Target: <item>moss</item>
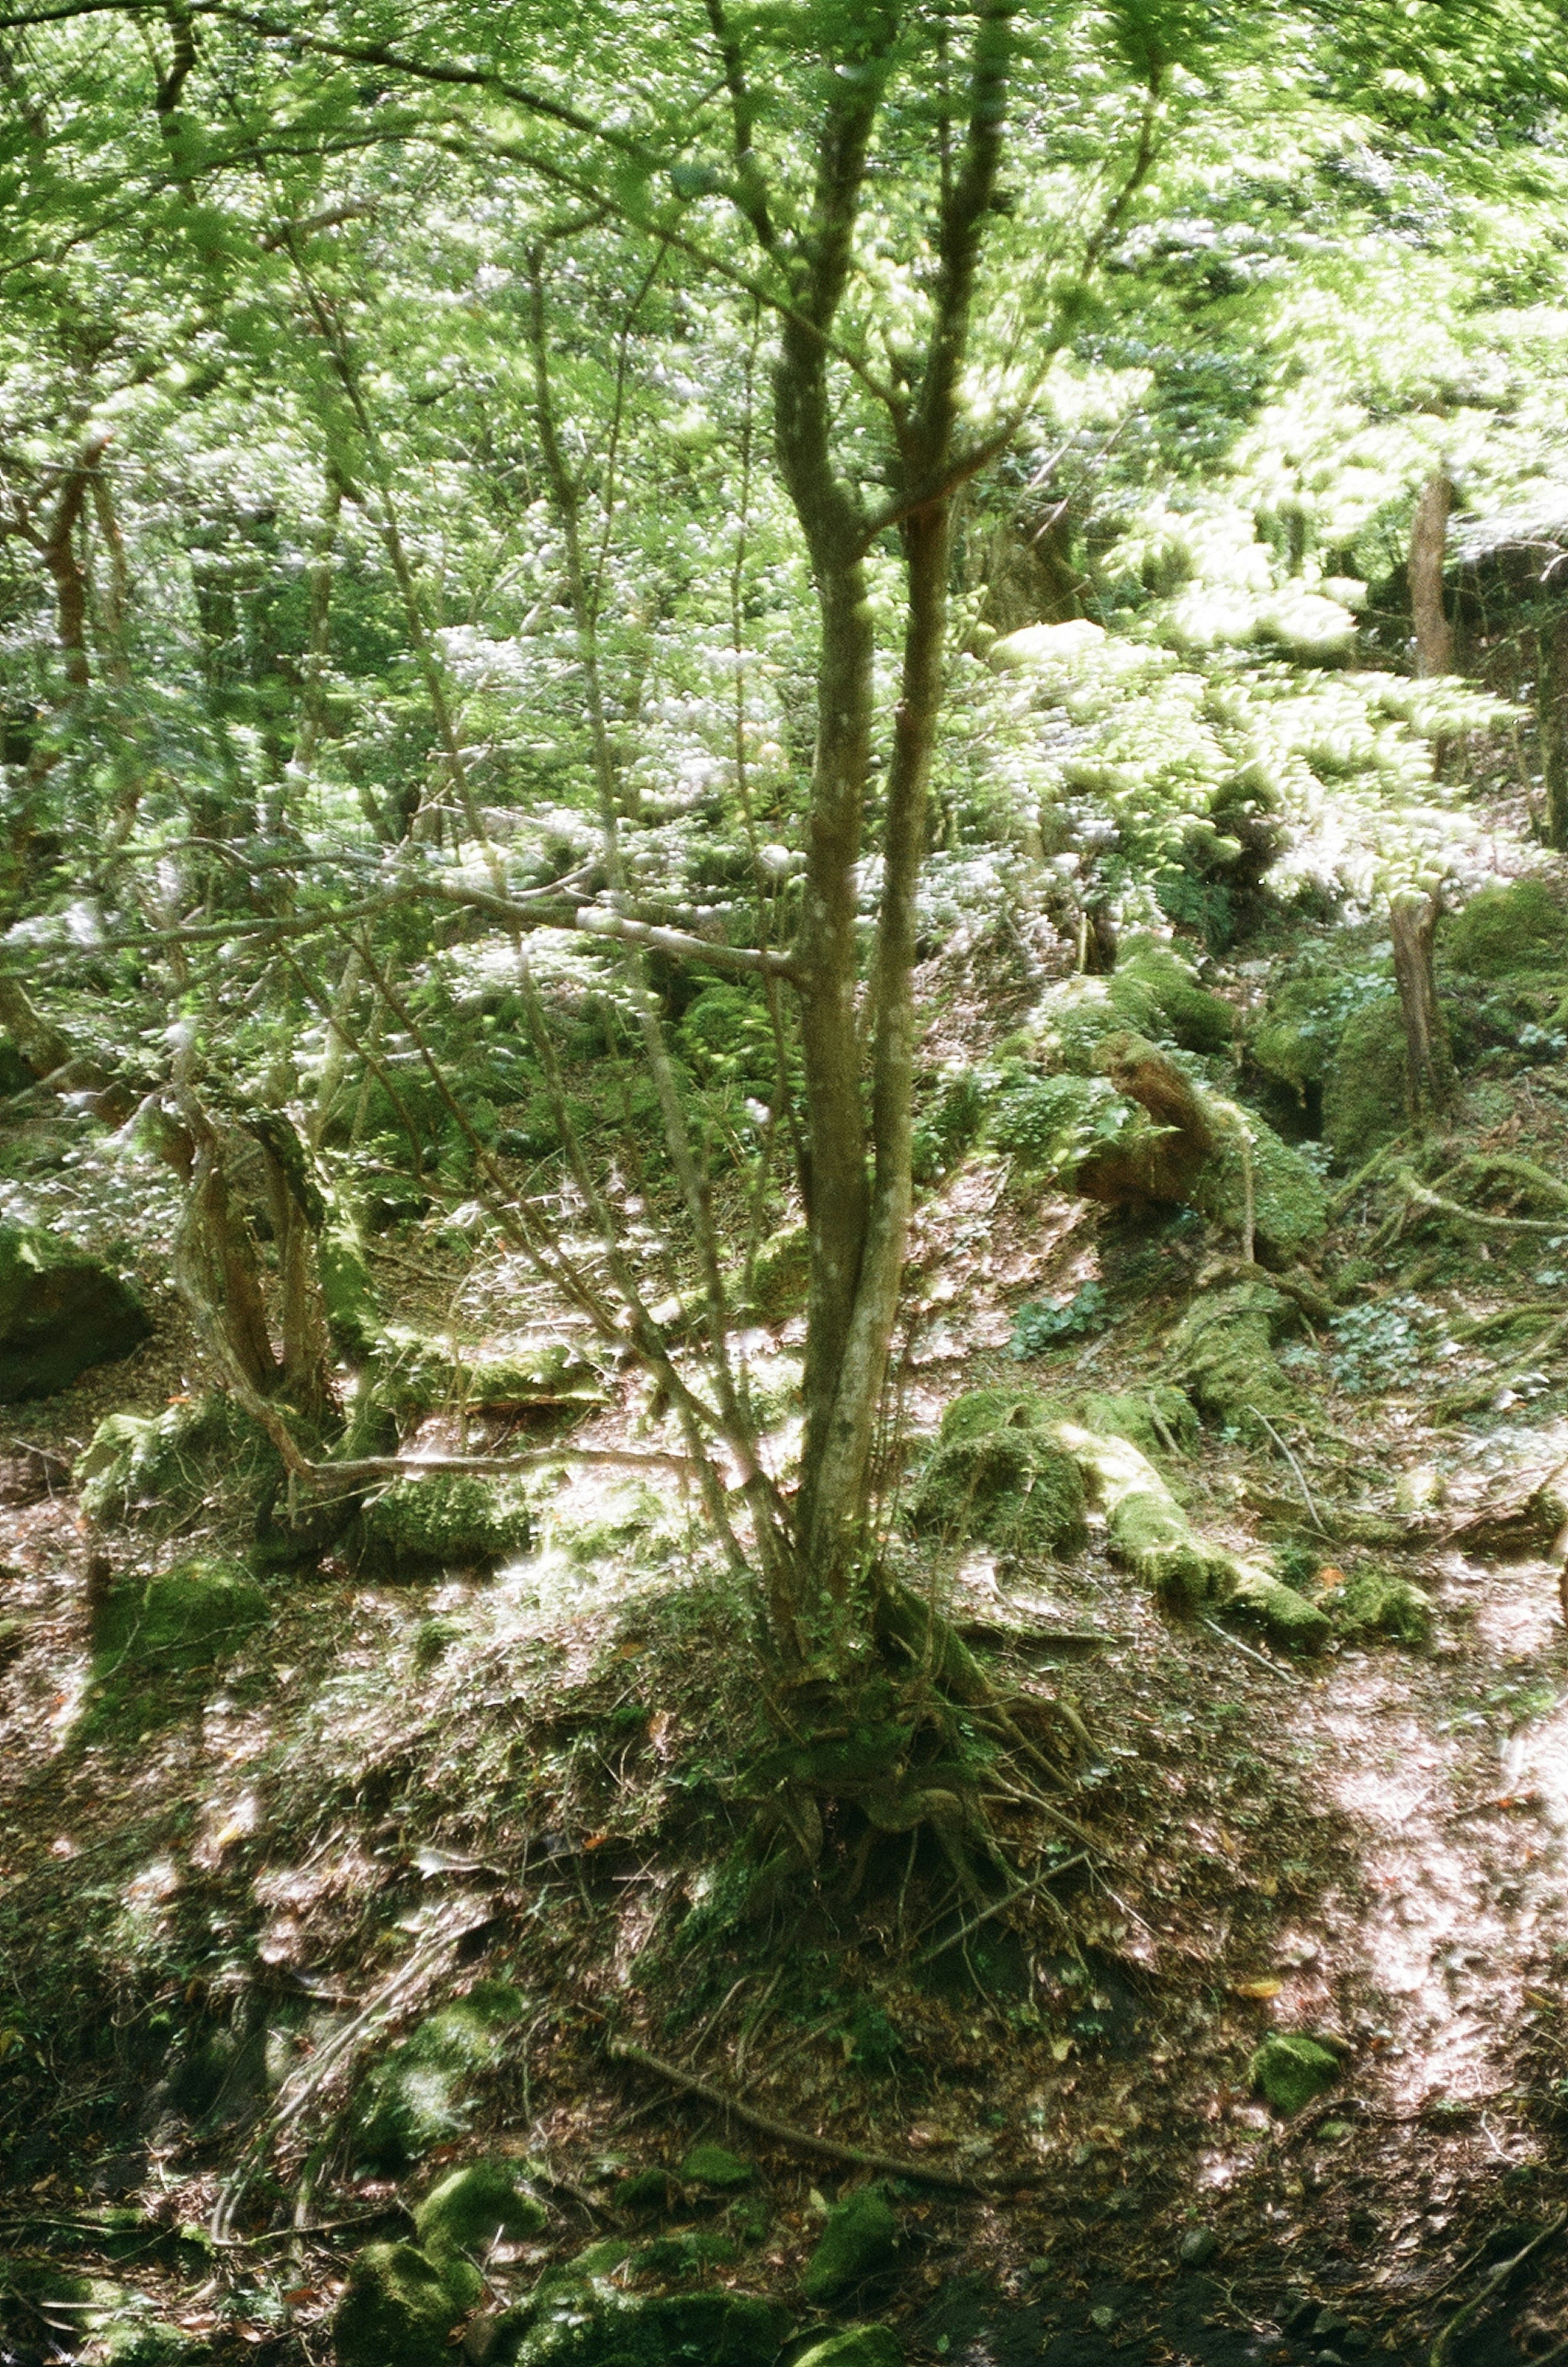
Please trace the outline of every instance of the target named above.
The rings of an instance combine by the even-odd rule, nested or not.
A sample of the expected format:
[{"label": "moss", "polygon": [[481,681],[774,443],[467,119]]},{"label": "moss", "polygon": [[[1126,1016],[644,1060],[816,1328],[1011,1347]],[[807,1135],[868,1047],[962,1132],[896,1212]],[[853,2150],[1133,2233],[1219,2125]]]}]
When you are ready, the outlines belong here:
[{"label": "moss", "polygon": [[349,1515],[343,1502],[309,1503],[290,1511],[283,1462],[264,1427],[231,1399],[213,1392],[188,1402],[171,1403],[160,1415],[113,1414],[100,1422],[74,1469],[85,1512],[96,1523],[134,1525],[159,1535],[180,1530],[201,1514],[251,1535],[251,1558],[281,1565],[310,1557],[340,1533]]},{"label": "moss", "polygon": [[1478,978],[1495,979],[1568,967],[1568,913],[1543,879],[1529,877],[1511,884],[1495,884],[1483,889],[1446,925],[1445,953],[1455,967]]},{"label": "moss", "polygon": [[43,1399],[68,1387],[85,1369],[129,1355],[150,1334],[151,1323],[134,1291],[106,1267],[44,1229],[0,1225],[0,1400]]},{"label": "moss", "polygon": [[668,2282],[693,2282],[714,2269],[734,2265],[740,2257],[739,2245],[730,2237],[707,2230],[694,2230],[659,2237],[638,2248],[628,2264],[628,2272],[634,2280],[655,2279]]},{"label": "moss", "polygon": [[500,2235],[514,2239],[539,2236],[549,2223],[546,2207],[520,2187],[513,2170],[504,2164],[480,2160],[451,2173],[435,2186],[418,2207],[414,2222],[418,2240],[433,2259],[441,2259],[451,2253],[484,2252]]},{"label": "moss", "polygon": [[796,2358],[794,2367],[902,2367],[906,2352],[890,2327],[866,2324],[832,2334]]},{"label": "moss", "polygon": [[805,1302],[809,1280],[809,1236],[806,1225],[794,1225],[782,1229],[760,1246],[751,1271],[748,1302],[752,1311],[770,1319],[776,1319]]},{"label": "moss", "polygon": [[649,2168],[627,2176],[616,2185],[614,2200],[618,2210],[638,2215],[664,2216],[676,2208],[680,2199],[678,2187],[671,2173],[660,2168]]},{"label": "moss", "polygon": [[189,1558],[159,1574],[122,1578],[108,1588],[94,1608],[93,1653],[82,1732],[123,1724],[141,1731],[183,1711],[200,1696],[201,1680],[228,1659],[269,1615],[271,1606],[266,1589],[243,1566],[221,1558]]},{"label": "moss", "polygon": [[[1126,941],[1111,981],[1112,1002],[1129,982],[1147,991],[1153,1001],[1156,1032],[1186,1050],[1217,1055],[1230,1049],[1235,1032],[1235,1015],[1228,1003],[1199,984],[1194,969],[1161,940],[1134,937]],[[1128,1006],[1124,1024],[1136,1028],[1139,1024]]]},{"label": "moss", "polygon": [[1265,1436],[1259,1416],[1277,1424],[1295,1421],[1301,1410],[1274,1353],[1274,1342],[1297,1320],[1293,1304],[1260,1280],[1198,1297],[1172,1332],[1167,1347],[1167,1366],[1203,1413],[1244,1436]]},{"label": "moss", "polygon": [[525,2010],[525,2000],[518,1990],[501,1983],[480,1983],[465,1996],[438,2010],[391,2048],[367,2077],[355,2107],[355,2129],[359,2157],[371,2167],[394,2174],[463,2131],[469,2117],[465,2091],[474,2078],[501,2060],[510,2033]]},{"label": "moss", "polygon": [[1366,1004],[1348,1018],[1329,1068],[1323,1101],[1323,1133],[1337,1159],[1347,1164],[1356,1164],[1406,1125],[1407,1089],[1404,1027],[1397,996],[1391,994]]},{"label": "moss", "polygon": [[1235,1557],[1204,1541],[1195,1531],[1162,1478],[1137,1447],[1125,1438],[1100,1435],[1064,1423],[1057,1434],[1090,1477],[1095,1494],[1106,1518],[1108,1541],[1111,1553],[1170,1608],[1189,1611],[1226,1598],[1235,1583]]},{"label": "moss", "polygon": [[449,2339],[467,2305],[457,2302],[438,2266],[414,2244],[376,2244],[361,2249],[352,2264],[346,2286],[334,2315],[333,2329],[337,2367],[446,2367],[453,2356]]},{"label": "moss", "polygon": [[1129,1441],[1146,1455],[1177,1451],[1189,1451],[1197,1445],[1200,1433],[1197,1416],[1190,1399],[1181,1390],[1168,1385],[1156,1385],[1142,1392],[1087,1394],[1077,1401],[1077,1420],[1090,1432]]},{"label": "moss", "polygon": [[1327,1224],[1327,1197],[1320,1179],[1303,1156],[1285,1143],[1256,1113],[1216,1102],[1226,1121],[1216,1126],[1216,1148],[1194,1182],[1191,1204],[1238,1239],[1245,1229],[1247,1166],[1250,1161],[1255,1246],[1259,1256],[1284,1266],[1311,1254],[1323,1239]]},{"label": "moss", "polygon": [[1250,2067],[1251,2082],[1275,2111],[1286,2117],[1292,2116],[1338,2081],[1341,2068],[1337,2056],[1312,2038],[1302,2033],[1277,2032],[1267,2036],[1253,2056]]},{"label": "moss", "polygon": [[853,2191],[829,2209],[822,2234],[803,2271],[800,2288],[807,2300],[820,2306],[830,2305],[889,2266],[897,2246],[899,2225],[881,2186],[872,2185]]},{"label": "moss", "polygon": [[599,2285],[557,2289],[550,2299],[503,2318],[493,2357],[513,2367],[772,2367],[789,2327],[786,2315],[760,2298],[717,2291],[652,2298],[623,2293]]},{"label": "moss", "polygon": [[1074,976],[1047,988],[1030,1021],[1030,1030],[1039,1055],[1052,1066],[1086,1077],[1094,1071],[1101,1045],[1111,1036],[1127,1033],[1151,1037],[1159,1027],[1158,1002],[1153,988],[1133,972],[1120,971],[1107,977]]},{"label": "moss", "polygon": [[1245,1051],[1251,1067],[1275,1082],[1290,1089],[1304,1109],[1313,1089],[1324,1086],[1348,1016],[1342,979],[1310,976],[1288,980],[1270,993],[1268,1005],[1247,1031]]},{"label": "moss", "polygon": [[434,1473],[395,1482],[364,1508],[355,1558],[360,1570],[396,1580],[425,1578],[448,1569],[491,1569],[511,1556],[525,1552],[531,1541],[532,1524],[527,1504],[514,1486],[501,1486],[469,1473]]},{"label": "moss", "polygon": [[1261,1630],[1273,1642],[1290,1652],[1311,1652],[1323,1649],[1333,1637],[1334,1625],[1326,1614],[1291,1585],[1260,1569],[1247,1568],[1240,1572],[1227,1608],[1233,1616],[1240,1616]]},{"label": "moss", "polygon": [[724,2191],[733,2190],[749,2184],[755,2176],[754,2166],[716,2143],[704,2142],[690,2149],[681,2166],[680,2175],[686,2180]]},{"label": "moss", "polygon": [[1419,1649],[1430,1643],[1435,1614],[1431,1599],[1420,1587],[1400,1576],[1369,1568],[1352,1573],[1332,1597],[1336,1623],[1346,1635],[1358,1637],[1377,1637]]},{"label": "moss", "polygon": [[1076,1551],[1085,1541],[1084,1490],[1079,1467],[1051,1433],[1052,1407],[1032,1392],[982,1389],[954,1400],[944,1414],[935,1450],[919,1478],[910,1512],[914,1524],[955,1540],[970,1535],[1010,1553]]}]

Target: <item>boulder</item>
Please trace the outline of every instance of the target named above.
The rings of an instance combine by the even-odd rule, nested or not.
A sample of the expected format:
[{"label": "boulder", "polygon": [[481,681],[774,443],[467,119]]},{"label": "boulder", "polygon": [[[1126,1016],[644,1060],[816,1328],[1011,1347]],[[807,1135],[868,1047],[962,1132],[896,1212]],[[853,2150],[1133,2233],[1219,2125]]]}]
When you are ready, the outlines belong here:
[{"label": "boulder", "polygon": [[822,2234],[803,2271],[800,2287],[807,2300],[820,2306],[829,2305],[891,2265],[897,2241],[898,2223],[881,2186],[874,2185],[855,2190],[830,2207]]},{"label": "boulder", "polygon": [[1051,1430],[1055,1409],[1033,1391],[983,1388],[955,1399],[944,1412],[934,1452],[920,1477],[912,1502],[911,1518],[916,1527],[935,1531],[953,1542],[972,1535],[1010,1553],[1075,1552],[1086,1540],[1084,1483],[1077,1464]]},{"label": "boulder", "polygon": [[433,2189],[415,2212],[415,2228],[420,2244],[433,2259],[485,2251],[500,2235],[517,2240],[540,2235],[547,2225],[549,2214],[545,2205],[520,2187],[511,2165],[481,2160],[450,2173]]},{"label": "boulder", "polygon": [[0,1399],[42,1399],[67,1388],[85,1369],[129,1355],[150,1334],[151,1323],[136,1294],[107,1268],[43,1229],[0,1226]]},{"label": "boulder", "polygon": [[755,2297],[715,2290],[683,2295],[649,2297],[626,2293],[599,2282],[587,2286],[553,2285],[548,2294],[505,2315],[492,2355],[505,2358],[514,2367],[772,2367],[788,2327],[787,2316],[775,2305]]},{"label": "boulder", "polygon": [[1454,967],[1477,978],[1493,979],[1568,968],[1568,912],[1540,878],[1527,878],[1510,884],[1498,882],[1483,889],[1445,928],[1444,951]]},{"label": "boulder", "polygon": [[466,1995],[437,2010],[390,2048],[367,2077],[355,2108],[356,2147],[360,2158],[376,2169],[396,2175],[440,2144],[460,2135],[469,2117],[466,2091],[474,2078],[499,2063],[511,2033],[527,2009],[523,1993],[500,1982],[480,1982]]},{"label": "boulder", "polygon": [[1431,1639],[1435,1612],[1431,1599],[1416,1583],[1392,1573],[1368,1569],[1354,1571],[1330,1599],[1336,1623],[1346,1635],[1359,1638],[1371,1637],[1399,1642],[1417,1650],[1426,1647]]},{"label": "boulder", "polygon": [[446,2367],[453,2355],[449,2338],[469,2303],[457,2300],[438,2266],[416,2245],[400,2243],[370,2245],[357,2253],[333,2318],[333,2342],[338,2367]]},{"label": "boulder", "polygon": [[1245,1437],[1266,1438],[1263,1421],[1292,1424],[1301,1408],[1274,1353],[1274,1346],[1299,1320],[1295,1304],[1261,1277],[1224,1289],[1204,1291],[1196,1297],[1170,1336],[1166,1357],[1173,1377],[1206,1415]]}]

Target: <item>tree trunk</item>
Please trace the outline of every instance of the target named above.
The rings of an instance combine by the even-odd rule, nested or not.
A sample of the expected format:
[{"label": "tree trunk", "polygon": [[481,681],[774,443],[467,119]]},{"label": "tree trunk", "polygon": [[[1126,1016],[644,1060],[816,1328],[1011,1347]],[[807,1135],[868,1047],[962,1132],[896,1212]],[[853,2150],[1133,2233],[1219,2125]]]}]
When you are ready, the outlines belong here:
[{"label": "tree trunk", "polygon": [[1434,967],[1435,934],[1439,908],[1435,899],[1407,890],[1392,898],[1390,911],[1396,981],[1405,1031],[1407,1110],[1412,1125],[1419,1131],[1441,1120],[1451,1104],[1454,1084],[1452,1055],[1437,993]]},{"label": "tree trunk", "polygon": [[1545,804],[1544,829],[1548,844],[1558,850],[1568,849],[1568,615],[1563,615],[1538,630],[1537,701],[1538,725],[1542,761]]},{"label": "tree trunk", "polygon": [[1446,476],[1437,472],[1426,481],[1418,499],[1412,526],[1408,568],[1416,675],[1427,679],[1455,672],[1454,635],[1444,606],[1443,587],[1447,526],[1455,498],[1455,487]]}]

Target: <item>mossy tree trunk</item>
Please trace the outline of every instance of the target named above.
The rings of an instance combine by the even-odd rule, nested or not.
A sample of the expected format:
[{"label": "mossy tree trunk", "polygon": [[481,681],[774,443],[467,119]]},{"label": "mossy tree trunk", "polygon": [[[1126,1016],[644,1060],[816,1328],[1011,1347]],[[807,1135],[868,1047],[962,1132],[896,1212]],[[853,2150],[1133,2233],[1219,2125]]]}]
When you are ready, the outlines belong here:
[{"label": "mossy tree trunk", "polygon": [[1448,522],[1455,498],[1455,487],[1444,474],[1435,472],[1422,487],[1412,525],[1408,568],[1416,675],[1427,678],[1451,674],[1455,669],[1454,634],[1444,605],[1443,582]]},{"label": "mossy tree trunk", "polygon": [[1390,914],[1395,976],[1405,1035],[1407,1113],[1417,1131],[1442,1122],[1452,1105],[1455,1081],[1452,1055],[1437,992],[1434,964],[1435,938],[1439,908],[1435,898],[1406,890],[1391,899]]},{"label": "mossy tree trunk", "polygon": [[1567,612],[1539,628],[1537,638],[1537,709],[1545,798],[1544,831],[1548,844],[1558,850],[1568,850],[1568,616]]}]

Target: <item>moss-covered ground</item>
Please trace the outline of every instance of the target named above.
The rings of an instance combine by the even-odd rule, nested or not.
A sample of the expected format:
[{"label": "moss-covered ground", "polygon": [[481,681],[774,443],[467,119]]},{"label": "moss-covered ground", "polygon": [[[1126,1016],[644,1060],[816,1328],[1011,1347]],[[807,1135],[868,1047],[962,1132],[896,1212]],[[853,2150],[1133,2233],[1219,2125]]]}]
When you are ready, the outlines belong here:
[{"label": "moss-covered ground", "polygon": [[[1568,1443],[1568,1366],[1557,1326],[1568,1244],[1547,1229],[1568,1149],[1568,1076],[1551,1046],[1487,1043],[1477,1022],[1450,1142],[1373,1146],[1374,1165],[1324,1172],[1328,1232],[1311,1274],[1247,1272],[1232,1234],[1198,1212],[1094,1210],[977,1135],[919,1207],[892,1548],[1024,1702],[1070,1702],[1091,1740],[1060,1826],[1027,1798],[995,1805],[997,1834],[1030,1892],[978,1924],[936,1844],[890,1835],[847,1877],[760,1894],[736,1874],[771,1725],[756,1683],[750,1607],[676,1485],[569,1465],[527,1475],[517,1530],[478,1560],[368,1568],[349,1531],[285,1566],[255,1548],[256,1497],[226,1490],[197,1414],[210,1378],[195,1346],[31,1415],[28,1435],[72,1456],[114,1410],[153,1423],[86,1518],[69,1487],[5,1508],[0,2038],[0,2348],[22,2367],[92,2351],[73,2303],[107,2310],[118,2358],[266,2360],[367,2367],[364,2342],[433,2356],[591,2360],[590,2328],[639,2361],[791,2333],[785,2361],[871,2324],[864,2359],[1139,2367],[1383,2356],[1415,2365],[1500,2255],[1561,2211],[1568,2044],[1568,1663],[1552,1551]],[[516,1364],[517,1275],[410,1222],[372,1253],[400,1320],[432,1334],[462,1292],[466,1370]],[[1132,1449],[1232,1581],[1213,1595],[1149,1583],[1061,1425]],[[1563,2334],[1561,2251],[1483,2308],[1474,2367],[1546,2353]],[[475,1409],[446,1387],[401,1412],[404,1434],[444,1448],[549,1436],[521,1399]],[[750,1344],[778,1457],[792,1452],[800,1317],[786,1293]],[[662,1443],[656,1409],[594,1372],[576,1406],[599,1443]],[[770,2135],[613,2051],[623,2040],[793,2127]],[[822,2266],[825,2238],[861,2224],[877,2237],[843,2285]],[[1228,978],[1237,1045],[1267,988]],[[812,2150],[817,2135],[885,2157],[874,2171]],[[1270,1618],[1236,1576],[1277,1588]],[[203,1616],[164,1625],[194,1585]]]}]

